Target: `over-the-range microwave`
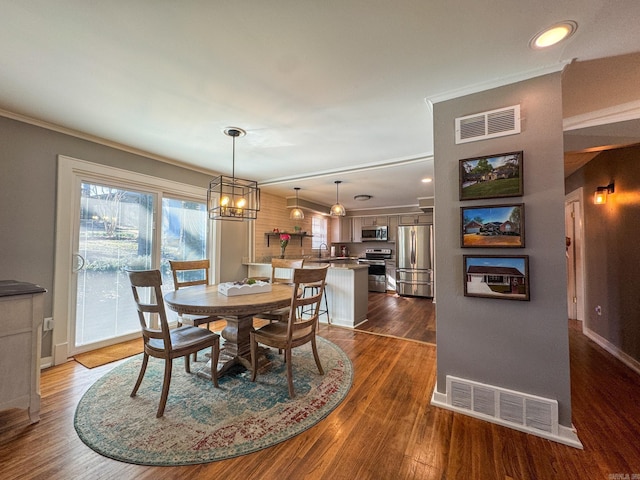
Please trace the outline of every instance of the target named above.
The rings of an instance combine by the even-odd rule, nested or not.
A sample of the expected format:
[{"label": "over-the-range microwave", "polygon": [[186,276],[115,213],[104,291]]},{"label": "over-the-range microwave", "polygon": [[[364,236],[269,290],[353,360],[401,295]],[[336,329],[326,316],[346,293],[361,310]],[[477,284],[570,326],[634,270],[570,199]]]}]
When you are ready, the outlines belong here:
[{"label": "over-the-range microwave", "polygon": [[361,241],[381,241],[385,242],[388,241],[388,226],[364,226],[361,230]]}]

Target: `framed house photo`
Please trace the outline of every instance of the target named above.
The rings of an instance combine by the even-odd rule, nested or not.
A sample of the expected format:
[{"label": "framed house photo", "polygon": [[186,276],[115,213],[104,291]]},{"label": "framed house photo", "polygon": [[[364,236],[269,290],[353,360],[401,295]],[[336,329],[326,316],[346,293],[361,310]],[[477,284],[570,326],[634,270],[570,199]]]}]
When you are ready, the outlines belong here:
[{"label": "framed house photo", "polygon": [[459,200],[465,200],[523,196],[523,151],[519,151],[459,160]]},{"label": "framed house photo", "polygon": [[461,247],[502,248],[521,248],[525,246],[524,227],[524,203],[513,204],[465,207],[460,207],[461,223]]},{"label": "framed house photo", "polygon": [[464,295],[470,297],[482,297],[500,299],[530,301],[528,256],[502,255],[464,255]]}]

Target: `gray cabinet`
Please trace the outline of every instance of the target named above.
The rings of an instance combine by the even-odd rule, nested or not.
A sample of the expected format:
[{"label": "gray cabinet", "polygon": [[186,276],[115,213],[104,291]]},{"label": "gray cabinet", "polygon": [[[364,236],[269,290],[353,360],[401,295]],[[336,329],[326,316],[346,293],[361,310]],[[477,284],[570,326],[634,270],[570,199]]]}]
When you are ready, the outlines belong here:
[{"label": "gray cabinet", "polygon": [[0,368],[0,410],[15,408],[27,409],[32,423],[39,421],[39,416],[41,399],[40,392],[40,369],[41,327],[43,320],[43,294],[46,290],[36,285],[8,280],[0,281],[0,364],[4,368]]},{"label": "gray cabinet", "polygon": [[396,291],[396,264],[395,260],[385,260],[386,278],[386,284],[387,282],[386,289],[388,291]]},{"label": "gray cabinet", "polygon": [[396,243],[397,234],[398,220],[398,216],[394,215],[395,216],[389,216],[388,219],[388,241],[392,243]]},{"label": "gray cabinet", "polygon": [[331,243],[357,243],[361,242],[361,234],[362,222],[360,217],[335,217],[332,221]]},{"label": "gray cabinet", "polygon": [[424,214],[408,214],[400,215],[399,220],[399,224],[402,225],[429,224],[433,222],[433,214],[422,213]]},{"label": "gray cabinet", "polygon": [[361,236],[362,224],[362,217],[354,217],[350,220],[352,220],[352,236],[351,241],[355,243],[360,243],[362,240]]},{"label": "gray cabinet", "polygon": [[387,226],[388,224],[388,217],[386,216],[369,216],[365,217],[361,217],[362,219],[362,226]]}]

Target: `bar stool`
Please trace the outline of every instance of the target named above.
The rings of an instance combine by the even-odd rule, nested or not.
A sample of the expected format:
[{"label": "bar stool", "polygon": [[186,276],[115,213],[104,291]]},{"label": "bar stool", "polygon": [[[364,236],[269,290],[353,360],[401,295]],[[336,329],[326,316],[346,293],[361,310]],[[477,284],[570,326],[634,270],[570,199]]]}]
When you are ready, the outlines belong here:
[{"label": "bar stool", "polygon": [[[278,259],[274,258],[272,261],[272,275],[270,279],[271,283],[279,283],[292,285],[293,273],[295,269],[303,267],[304,259]],[[289,317],[289,307],[279,309],[257,314],[253,317],[271,321],[270,322],[276,321],[287,322]]]},{"label": "bar stool", "polygon": [[[327,323],[331,324],[326,293],[327,289],[327,285],[325,284],[322,301],[319,306],[318,317],[324,314],[327,318]],[[305,284],[303,288],[303,297],[307,296],[307,293],[311,293],[311,295],[317,294],[320,287],[320,285],[314,284]],[[300,315],[302,316],[306,314],[308,315],[312,315],[311,309],[304,310],[304,309],[300,311]]]}]

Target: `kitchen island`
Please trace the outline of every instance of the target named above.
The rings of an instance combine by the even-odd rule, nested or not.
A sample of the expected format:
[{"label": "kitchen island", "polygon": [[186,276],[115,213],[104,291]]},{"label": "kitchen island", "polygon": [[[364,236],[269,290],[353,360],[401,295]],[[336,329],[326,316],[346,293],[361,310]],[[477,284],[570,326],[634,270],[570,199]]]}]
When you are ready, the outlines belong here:
[{"label": "kitchen island", "polygon": [[[327,300],[331,324],[347,327],[354,328],[367,320],[368,296],[368,266],[355,263],[335,262],[331,261],[327,274],[325,292]],[[271,277],[271,263],[244,263],[248,268],[248,277]],[[326,262],[319,262],[315,259],[305,259],[305,267],[323,266]],[[321,315],[319,319],[320,323],[327,323],[327,315]]]}]

